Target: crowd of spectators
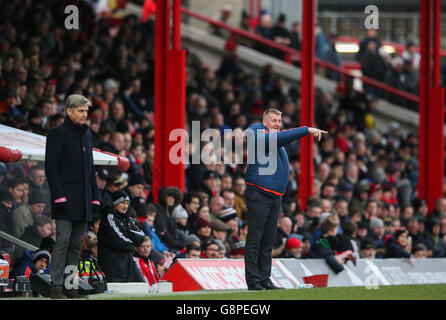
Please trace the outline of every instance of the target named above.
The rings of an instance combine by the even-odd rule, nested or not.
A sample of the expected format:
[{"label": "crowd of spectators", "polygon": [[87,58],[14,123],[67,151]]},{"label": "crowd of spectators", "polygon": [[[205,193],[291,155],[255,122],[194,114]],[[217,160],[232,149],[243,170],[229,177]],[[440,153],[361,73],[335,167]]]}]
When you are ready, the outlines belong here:
[{"label": "crowd of spectators", "polygon": [[[127,213],[146,236],[135,252],[135,260],[144,271],[149,284],[156,283],[177,258],[243,258],[247,230],[244,194],[247,186],[244,178],[247,165],[215,161],[209,164],[190,164],[186,166],[186,189],[183,193],[177,186],[165,186],[159,191],[158,202],[154,203],[151,189],[154,158],[153,83],[154,61],[154,20],[142,23],[134,16],[126,16],[120,25],[111,24],[105,19],[96,19],[90,7],[84,2],[79,2],[81,20],[79,30],[65,30],[63,23],[64,1],[43,1],[35,2],[13,0],[0,3],[1,123],[42,135],[64,120],[64,99],[71,93],[83,94],[93,102],[89,112],[89,125],[95,137],[95,147],[129,158],[131,164],[127,173],[108,166],[96,167],[98,185],[101,191],[103,204],[110,204],[113,192],[123,190],[130,196],[130,207]],[[287,146],[291,170],[273,253],[274,257],[301,258],[319,257],[338,264],[344,263],[345,259],[403,257],[445,257],[446,229],[446,197],[438,199],[434,210],[429,212],[424,199],[418,199],[415,189],[418,176],[418,139],[416,134],[402,135],[398,122],[392,122],[387,131],[383,132],[375,128],[373,114],[375,100],[350,87],[340,98],[318,89],[315,96],[316,126],[329,132],[314,148],[315,179],[313,196],[304,203],[298,202],[299,142]],[[281,110],[284,129],[299,126],[299,90],[295,87],[286,90],[270,64],[257,73],[249,73],[240,65],[234,52],[224,53],[219,69],[213,70],[193,52],[187,50],[186,104],[188,129],[194,121],[200,121],[201,130],[210,128],[222,134],[225,128],[245,130],[250,124],[260,120],[266,107],[275,106]],[[42,162],[23,160],[17,163],[0,164],[0,229],[41,249],[43,240],[56,235],[50,215],[49,191]],[[97,214],[84,235],[81,257],[97,257],[97,235],[102,217]],[[16,260],[31,253],[1,239],[0,249]],[[34,258],[47,257],[45,252]]]},{"label": "crowd of spectators", "polygon": [[[376,29],[369,29],[359,43],[359,50],[356,55],[356,59],[360,64],[362,75],[418,96],[420,54],[417,50],[415,41],[407,41],[404,51],[400,52],[396,50],[391,53],[383,46]],[[301,26],[299,22],[294,22],[289,29],[286,25],[286,14],[280,14],[275,22],[272,16],[267,10],[262,10],[257,24],[253,24],[245,11],[243,11],[239,27],[244,30],[263,37],[274,42],[301,51]],[[342,55],[337,49],[336,44],[340,35],[333,31],[329,32],[324,31],[320,25],[316,25],[315,32],[315,57],[341,68],[343,60]],[[385,99],[396,104],[411,108],[416,110],[416,104],[400,96],[392,94],[370,85],[365,85],[365,92],[376,97]],[[238,37],[236,42],[283,60],[285,55],[282,51],[243,37]],[[340,74],[328,68],[318,67],[318,70],[330,79],[340,82],[342,78]],[[226,6],[222,11],[219,21],[230,24],[232,10]],[[229,34],[223,32],[221,28],[213,27],[213,35],[229,38]],[[300,66],[300,61],[293,61],[295,65]]]}]

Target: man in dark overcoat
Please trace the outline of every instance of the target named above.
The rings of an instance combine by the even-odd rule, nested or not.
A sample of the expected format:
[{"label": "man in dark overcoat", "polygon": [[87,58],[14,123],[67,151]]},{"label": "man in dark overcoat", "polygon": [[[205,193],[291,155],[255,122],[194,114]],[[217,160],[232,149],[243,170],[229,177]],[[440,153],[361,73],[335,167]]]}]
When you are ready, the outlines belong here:
[{"label": "man in dark overcoat", "polygon": [[100,196],[96,180],[96,174],[93,163],[92,142],[92,134],[86,122],[88,114],[88,109],[91,104],[87,98],[81,95],[74,94],[67,97],[65,105],[67,116],[63,123],[49,131],[46,141],[45,164],[45,170],[51,193],[52,213],[52,218],[56,220],[56,241],[51,266],[51,275],[52,281],[51,298],[59,299],[65,297],[74,298],[79,297],[75,284],[65,280],[64,273],[72,274],[77,265],[82,237],[86,230],[87,222],[92,220],[93,212],[93,205],[100,206]]}]

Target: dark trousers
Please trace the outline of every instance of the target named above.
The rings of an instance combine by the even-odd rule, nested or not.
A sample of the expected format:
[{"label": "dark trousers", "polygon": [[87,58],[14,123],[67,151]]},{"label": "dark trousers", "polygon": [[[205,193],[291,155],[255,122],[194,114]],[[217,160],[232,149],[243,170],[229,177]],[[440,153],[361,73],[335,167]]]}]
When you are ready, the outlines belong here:
[{"label": "dark trousers", "polygon": [[247,208],[248,232],[246,241],[244,258],[245,264],[245,277],[248,287],[257,283],[262,283],[268,280],[271,274],[272,256],[272,251],[276,235],[278,218],[281,210],[282,197],[278,197],[270,196],[260,191],[248,187],[245,192],[245,196]]},{"label": "dark trousers", "polygon": [[64,284],[66,267],[71,266],[70,272],[77,269],[78,262],[82,237],[86,230],[87,225],[85,221],[76,222],[65,220],[58,220],[56,222],[56,241],[54,245],[54,250],[50,267],[51,275],[51,281],[53,286],[61,288]]}]

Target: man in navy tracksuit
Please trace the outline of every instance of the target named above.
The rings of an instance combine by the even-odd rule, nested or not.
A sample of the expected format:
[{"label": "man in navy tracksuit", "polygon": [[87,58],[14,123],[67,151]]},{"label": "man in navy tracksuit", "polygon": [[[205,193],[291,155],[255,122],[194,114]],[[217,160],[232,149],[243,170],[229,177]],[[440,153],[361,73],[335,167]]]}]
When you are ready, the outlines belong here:
[{"label": "man in navy tracksuit", "polygon": [[270,281],[272,258],[272,251],[276,234],[278,217],[281,210],[282,199],[287,187],[289,175],[289,160],[284,146],[311,133],[320,140],[322,134],[328,132],[309,127],[301,127],[280,131],[282,123],[281,112],[273,107],[265,111],[263,115],[263,121],[252,125],[245,131],[248,145],[248,168],[246,176],[247,188],[245,194],[247,207],[248,231],[245,249],[245,278],[249,290],[279,289]]}]

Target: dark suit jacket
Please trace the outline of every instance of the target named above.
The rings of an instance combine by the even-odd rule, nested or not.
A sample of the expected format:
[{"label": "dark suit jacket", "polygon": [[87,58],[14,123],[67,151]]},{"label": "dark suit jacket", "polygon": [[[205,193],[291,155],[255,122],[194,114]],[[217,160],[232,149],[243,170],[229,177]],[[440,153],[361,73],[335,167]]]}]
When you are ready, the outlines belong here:
[{"label": "dark suit jacket", "polygon": [[67,206],[65,210],[56,210],[53,204],[52,213],[53,219],[63,219],[71,221],[92,221],[92,200],[101,200],[96,180],[96,174],[93,163],[92,142],[92,136],[91,132],[86,125],[82,126],[77,126],[67,117],[62,124],[49,131],[46,141],[45,162],[45,169],[48,183],[51,193],[51,204],[58,198],[67,197]]}]

